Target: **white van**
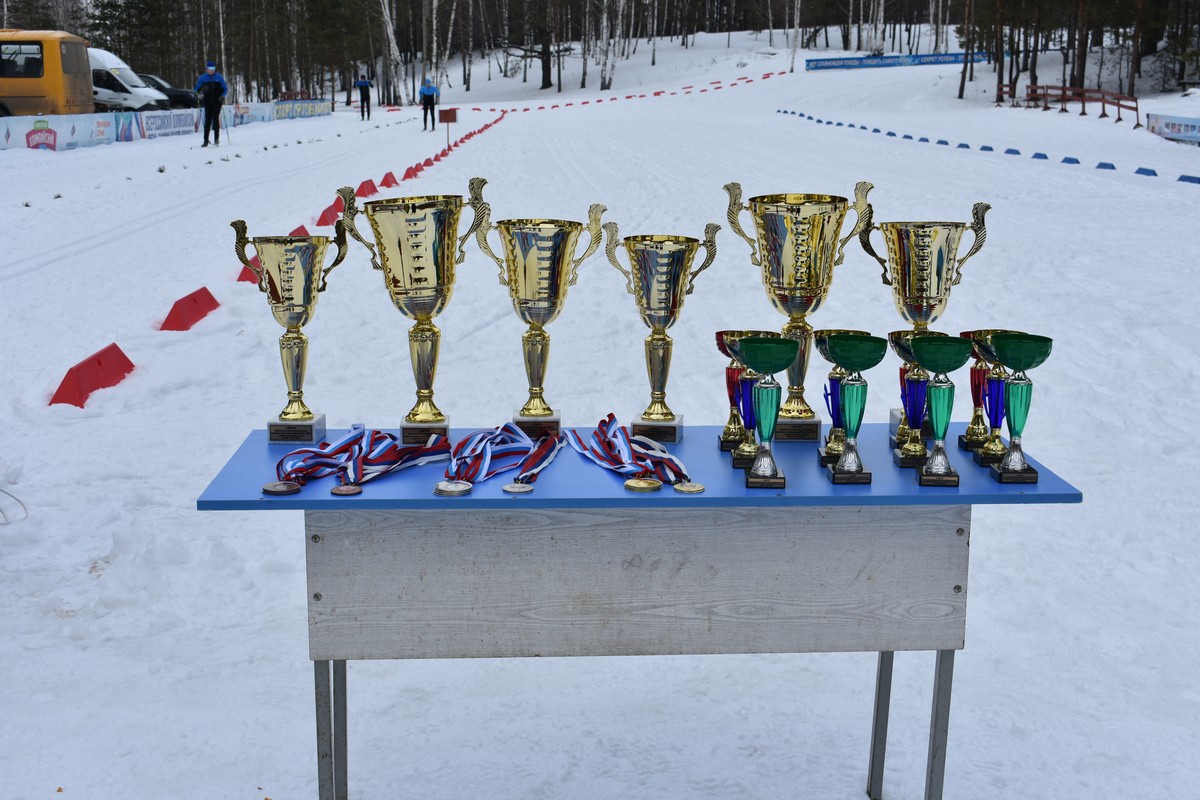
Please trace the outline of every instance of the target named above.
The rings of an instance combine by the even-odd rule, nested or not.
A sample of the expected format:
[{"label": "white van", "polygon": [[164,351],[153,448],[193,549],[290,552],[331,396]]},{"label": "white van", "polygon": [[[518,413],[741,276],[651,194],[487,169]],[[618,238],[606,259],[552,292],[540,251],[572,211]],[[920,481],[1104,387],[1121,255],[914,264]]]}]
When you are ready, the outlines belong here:
[{"label": "white van", "polygon": [[93,95],[97,110],[103,109],[147,111],[169,108],[169,101],[163,93],[150,87],[122,60],[110,52],[89,46],[88,53],[92,74]]}]

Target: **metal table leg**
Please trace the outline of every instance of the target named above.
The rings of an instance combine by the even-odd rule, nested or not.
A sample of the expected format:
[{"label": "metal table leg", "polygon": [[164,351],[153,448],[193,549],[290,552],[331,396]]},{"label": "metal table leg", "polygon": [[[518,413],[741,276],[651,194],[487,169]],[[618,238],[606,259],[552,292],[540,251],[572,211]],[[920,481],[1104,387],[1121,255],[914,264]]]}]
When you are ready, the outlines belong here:
[{"label": "metal table leg", "polygon": [[892,678],[894,653],[890,651],[879,652],[872,732],[867,791],[870,800],[882,800],[882,791]]},{"label": "metal table leg", "polygon": [[925,800],[941,800],[943,791],[954,660],[954,650],[942,650],[937,652],[928,753]]},{"label": "metal table leg", "polygon": [[332,661],[314,661],[318,781],[319,800],[346,800],[348,793],[346,701],[346,662],[342,660]]},{"label": "metal table leg", "polygon": [[333,721],[334,743],[334,774],[335,796],[338,800],[348,800],[347,731],[346,661],[335,659],[332,663],[333,673]]}]

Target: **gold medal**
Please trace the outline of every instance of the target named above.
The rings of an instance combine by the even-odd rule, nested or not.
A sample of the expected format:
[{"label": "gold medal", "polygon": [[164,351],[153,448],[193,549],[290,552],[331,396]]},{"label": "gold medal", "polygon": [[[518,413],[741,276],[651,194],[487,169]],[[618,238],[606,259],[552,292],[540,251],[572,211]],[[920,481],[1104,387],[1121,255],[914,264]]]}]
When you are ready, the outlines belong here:
[{"label": "gold medal", "polygon": [[656,479],[650,478],[632,478],[625,481],[624,487],[628,490],[638,492],[652,492],[661,489],[662,482]]},{"label": "gold medal", "polygon": [[331,493],[340,496],[348,496],[357,495],[362,492],[362,487],[357,484],[339,484],[331,487]]},{"label": "gold medal", "polygon": [[688,494],[697,494],[705,491],[705,486],[699,483],[688,481],[673,484],[673,488],[678,492]]}]

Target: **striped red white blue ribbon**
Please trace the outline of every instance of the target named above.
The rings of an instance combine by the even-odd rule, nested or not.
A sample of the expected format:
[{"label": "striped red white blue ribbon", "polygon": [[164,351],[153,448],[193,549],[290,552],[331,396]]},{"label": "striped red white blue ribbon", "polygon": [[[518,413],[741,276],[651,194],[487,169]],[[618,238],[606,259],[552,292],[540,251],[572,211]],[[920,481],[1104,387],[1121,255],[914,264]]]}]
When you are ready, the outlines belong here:
[{"label": "striped red white blue ribbon", "polygon": [[517,483],[534,484],[539,475],[554,459],[557,454],[566,443],[565,436],[543,436],[519,465],[519,475],[513,480]]},{"label": "striped red white blue ribbon", "polygon": [[443,435],[432,435],[424,445],[401,446],[396,435],[355,425],[347,434],[331,442],[323,442],[314,447],[299,448],[285,455],[277,464],[276,470],[279,481],[292,481],[304,485],[307,481],[338,473],[342,484],[361,484],[393,471],[445,459],[450,456],[449,440]]},{"label": "striped red white blue ribbon", "polygon": [[482,482],[499,473],[520,467],[523,475],[530,470],[535,475],[547,466],[558,451],[551,438],[551,444],[543,447],[546,437],[536,443],[519,427],[510,422],[493,429],[482,429],[473,432],[458,442],[455,446],[445,473],[447,479],[465,481],[473,484]]},{"label": "striped red white blue ribbon", "polygon": [[634,477],[653,477],[665,483],[673,484],[690,480],[686,468],[678,458],[670,454],[662,444],[643,436],[631,436],[626,428],[619,423],[611,412],[591,431],[586,443],[577,429],[568,429],[565,434],[573,449],[603,468]]}]

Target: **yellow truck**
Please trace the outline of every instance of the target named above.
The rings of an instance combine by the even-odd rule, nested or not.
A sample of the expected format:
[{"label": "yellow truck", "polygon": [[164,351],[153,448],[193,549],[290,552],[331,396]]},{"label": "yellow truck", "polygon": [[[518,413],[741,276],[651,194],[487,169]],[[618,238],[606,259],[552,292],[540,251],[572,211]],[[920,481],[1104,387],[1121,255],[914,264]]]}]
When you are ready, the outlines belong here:
[{"label": "yellow truck", "polygon": [[94,109],[92,75],[86,39],[65,32],[50,31],[0,29],[0,116],[14,115],[44,115],[92,113]]}]

